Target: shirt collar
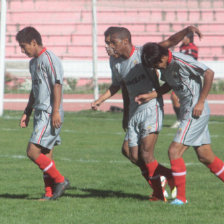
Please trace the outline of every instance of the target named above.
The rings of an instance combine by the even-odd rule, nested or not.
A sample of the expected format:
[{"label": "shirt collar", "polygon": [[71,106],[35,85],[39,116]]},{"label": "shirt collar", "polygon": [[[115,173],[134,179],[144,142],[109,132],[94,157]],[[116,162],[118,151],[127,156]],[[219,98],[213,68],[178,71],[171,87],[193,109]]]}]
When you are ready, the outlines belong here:
[{"label": "shirt collar", "polygon": [[171,63],[173,56],[172,58],[172,53],[169,49],[168,52],[168,64],[170,64],[170,61]]},{"label": "shirt collar", "polygon": [[129,58],[133,55],[135,50],[135,46],[132,46],[132,50],[129,56]]}]

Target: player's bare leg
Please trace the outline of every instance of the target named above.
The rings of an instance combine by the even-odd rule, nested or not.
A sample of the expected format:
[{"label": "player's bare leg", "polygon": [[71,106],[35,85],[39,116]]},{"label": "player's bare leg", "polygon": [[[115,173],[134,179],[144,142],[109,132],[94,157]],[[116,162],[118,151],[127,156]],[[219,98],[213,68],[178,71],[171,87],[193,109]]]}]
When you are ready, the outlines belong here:
[{"label": "player's bare leg", "polygon": [[200,147],[195,147],[195,150],[197,154],[199,161],[201,162],[209,168],[211,172],[217,176],[218,178],[224,182],[224,165],[223,161],[216,156],[212,150],[210,143],[205,145],[199,146]]}]

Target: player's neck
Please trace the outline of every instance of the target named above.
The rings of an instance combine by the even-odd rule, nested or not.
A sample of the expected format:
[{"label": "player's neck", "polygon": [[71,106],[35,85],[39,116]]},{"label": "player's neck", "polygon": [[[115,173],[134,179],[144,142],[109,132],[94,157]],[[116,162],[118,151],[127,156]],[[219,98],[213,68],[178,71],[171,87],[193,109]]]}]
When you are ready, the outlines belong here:
[{"label": "player's neck", "polygon": [[36,57],[40,56],[43,52],[45,49],[46,48],[42,46],[38,46],[37,48],[37,52]]},{"label": "player's neck", "polygon": [[132,55],[134,50],[134,46],[131,44],[127,46],[127,50],[125,51],[123,57],[126,59],[130,58]]}]

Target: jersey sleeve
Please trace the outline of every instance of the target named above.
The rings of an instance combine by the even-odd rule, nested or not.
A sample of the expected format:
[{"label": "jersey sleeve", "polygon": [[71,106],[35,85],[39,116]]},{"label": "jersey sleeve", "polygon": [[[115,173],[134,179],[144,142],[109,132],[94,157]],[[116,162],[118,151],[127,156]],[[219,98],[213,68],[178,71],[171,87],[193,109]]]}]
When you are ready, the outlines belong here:
[{"label": "jersey sleeve", "polygon": [[47,59],[45,61],[45,66],[48,76],[48,77],[53,85],[56,83],[61,84],[63,84],[63,73],[64,75],[63,67],[61,61],[58,57],[53,54],[51,54],[47,53]]},{"label": "jersey sleeve", "polygon": [[190,57],[187,57],[190,59],[188,60],[183,63],[179,63],[180,65],[180,72],[183,76],[183,74],[187,74],[197,76],[202,76],[203,78],[205,71],[209,69],[210,68],[206,66],[206,65],[202,63],[197,61]]},{"label": "jersey sleeve", "polygon": [[119,74],[118,70],[113,62],[113,60],[110,56],[110,66],[112,74],[112,85],[117,86],[121,86],[121,81],[119,77],[120,77]]}]

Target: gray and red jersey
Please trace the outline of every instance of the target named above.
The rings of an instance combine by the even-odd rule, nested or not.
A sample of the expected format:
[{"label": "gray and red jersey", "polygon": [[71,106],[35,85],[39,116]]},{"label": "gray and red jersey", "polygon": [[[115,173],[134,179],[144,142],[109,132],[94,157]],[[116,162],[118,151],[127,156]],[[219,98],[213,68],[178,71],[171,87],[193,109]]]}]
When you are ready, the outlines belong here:
[{"label": "gray and red jersey", "polygon": [[[44,47],[37,58],[35,58],[31,59],[29,67],[32,79],[32,90],[34,97],[35,101],[34,102],[33,108],[37,110],[42,110],[46,111],[49,113],[53,112],[52,111],[53,105],[53,91],[55,83],[63,84],[63,69],[62,64],[59,58],[54,54],[50,51],[49,51],[45,48]],[[61,101],[60,110],[63,110],[62,105],[62,98]]]},{"label": "gray and red jersey", "polygon": [[121,82],[125,84],[128,92],[130,102],[129,107],[129,120],[135,112],[139,112],[148,107],[156,106],[157,105],[162,107],[163,105],[162,97],[158,98],[159,99],[154,99],[144,104],[139,105],[135,101],[135,97],[141,94],[150,92],[158,88],[159,86],[158,78],[154,69],[150,69],[143,67],[141,60],[142,47],[133,47],[132,51],[129,58],[127,59],[110,57],[110,65],[112,73],[112,85],[117,86],[121,86]]},{"label": "gray and red jersey", "polygon": [[[180,102],[180,111],[181,119],[186,119],[192,115],[192,111],[194,107],[198,101],[202,87],[202,82],[201,78],[204,74],[207,69],[209,69],[207,66],[195,60],[190,56],[186,55],[182,53],[172,52],[169,51],[169,55],[168,64],[167,68],[165,70],[161,69],[161,79],[169,84],[169,86],[173,89],[175,93],[178,97]],[[208,114],[210,113],[207,102],[205,102],[203,114]]]}]

